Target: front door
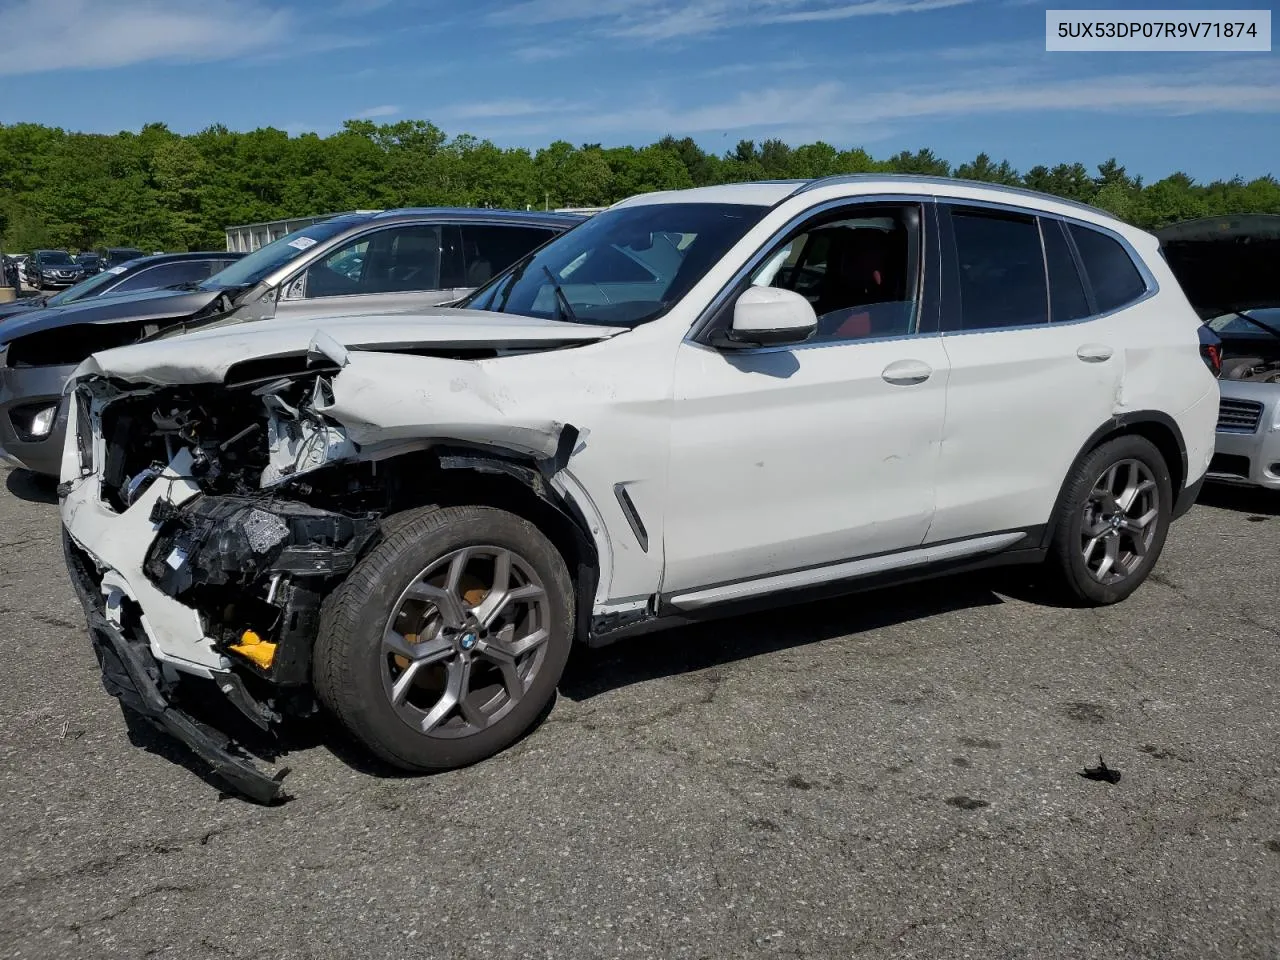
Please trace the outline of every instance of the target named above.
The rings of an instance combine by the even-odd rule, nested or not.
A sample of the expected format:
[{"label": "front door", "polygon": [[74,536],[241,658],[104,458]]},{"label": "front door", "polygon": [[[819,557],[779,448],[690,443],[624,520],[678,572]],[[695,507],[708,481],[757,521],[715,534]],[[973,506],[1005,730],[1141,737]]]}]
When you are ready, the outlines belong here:
[{"label": "front door", "polygon": [[[924,228],[926,205],[862,203],[824,211],[777,240],[744,284],[780,286],[800,292],[813,304],[820,321],[815,336],[801,345],[743,350],[716,349],[710,335],[680,345],[676,365],[670,477],[671,501],[666,512],[664,593],[784,573],[916,546],[925,539],[934,513],[934,489],[948,374],[947,357],[933,323],[937,279],[922,268],[933,239]],[[717,323],[728,324],[737,289]]]}]

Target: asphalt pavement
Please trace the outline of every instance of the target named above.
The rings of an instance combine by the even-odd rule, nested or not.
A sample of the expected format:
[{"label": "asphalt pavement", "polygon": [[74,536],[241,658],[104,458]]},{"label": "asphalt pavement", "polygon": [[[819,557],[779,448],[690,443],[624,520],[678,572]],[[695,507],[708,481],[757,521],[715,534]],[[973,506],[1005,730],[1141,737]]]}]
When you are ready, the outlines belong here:
[{"label": "asphalt pavement", "polygon": [[[1056,607],[1020,572],[961,578],[675,631],[576,656],[549,718],[511,751],[471,768],[421,779],[390,776],[323,722],[293,735],[289,804],[267,809],[224,796],[177,747],[127,721],[101,686],[79,609],[62,569],[53,488],[3,467],[0,474],[0,836],[0,958],[35,958],[724,958],[745,956],[875,958],[1278,957],[1280,944],[1280,496],[1213,488],[1174,530],[1155,576],[1125,604],[1095,612]],[[1101,758],[1122,776],[1115,784],[1079,775]]]}]

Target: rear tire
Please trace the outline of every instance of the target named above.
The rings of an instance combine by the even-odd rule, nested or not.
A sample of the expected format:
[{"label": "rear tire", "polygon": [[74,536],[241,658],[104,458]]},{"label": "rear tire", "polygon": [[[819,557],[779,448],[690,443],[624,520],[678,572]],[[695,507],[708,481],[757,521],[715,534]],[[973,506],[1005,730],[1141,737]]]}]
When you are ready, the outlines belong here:
[{"label": "rear tire", "polygon": [[472,764],[499,752],[523,736],[552,701],[572,645],[575,598],[565,561],[545,535],[526,519],[489,506],[428,507],[397,515],[384,523],[385,539],[362,560],[324,604],[315,648],[314,684],[320,700],[363,745],[382,760],[408,771],[434,771]]},{"label": "rear tire", "polygon": [[1092,606],[1111,605],[1128,597],[1145,581],[1163,550],[1174,505],[1171,475],[1162,454],[1149,440],[1137,435],[1125,435],[1103,443],[1077,462],[1067,480],[1055,524],[1048,561],[1065,593],[1078,602]]}]

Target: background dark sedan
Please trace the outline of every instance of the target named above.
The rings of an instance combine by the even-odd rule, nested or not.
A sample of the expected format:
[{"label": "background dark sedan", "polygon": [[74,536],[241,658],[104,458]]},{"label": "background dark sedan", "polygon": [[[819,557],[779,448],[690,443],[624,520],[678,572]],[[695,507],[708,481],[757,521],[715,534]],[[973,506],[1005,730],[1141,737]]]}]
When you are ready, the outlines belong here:
[{"label": "background dark sedan", "polygon": [[102,269],[101,257],[96,253],[90,252],[80,252],[75,257],[75,262],[83,268],[87,277],[99,273]]},{"label": "background dark sedan", "polygon": [[146,255],[143,251],[136,248],[124,247],[108,247],[96,251],[100,261],[101,270],[107,270]]},{"label": "background dark sedan", "polygon": [[66,306],[86,299],[124,294],[201,282],[241,258],[244,254],[222,251],[165,254],[139,258],[97,273],[58,294],[47,297],[37,296],[0,305],[0,324],[6,318],[41,309]]}]

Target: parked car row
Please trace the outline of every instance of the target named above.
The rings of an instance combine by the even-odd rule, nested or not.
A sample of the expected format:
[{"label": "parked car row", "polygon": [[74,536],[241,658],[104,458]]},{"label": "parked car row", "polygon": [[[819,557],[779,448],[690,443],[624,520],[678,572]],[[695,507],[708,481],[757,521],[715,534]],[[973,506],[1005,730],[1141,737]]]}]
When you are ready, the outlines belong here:
[{"label": "parked car row", "polygon": [[71,287],[51,296],[29,297],[0,305],[0,322],[12,316],[55,307],[60,307],[91,298],[107,297],[160,288],[173,288],[204,280],[241,258],[243,254],[219,251],[165,254],[138,258],[92,275]]},{"label": "parked car row", "polygon": [[581,221],[582,216],[544,213],[430,209],[347,215],[312,225],[240,258],[226,253],[191,256],[231,262],[210,276],[208,259],[202,276],[174,286],[173,279],[196,263],[133,263],[127,272],[146,288],[124,295],[78,298],[0,320],[0,451],[11,461],[43,474],[59,474],[67,411],[61,395],[68,376],[90,353],[169,332],[183,332],[207,326],[273,318],[311,318],[352,312],[419,309],[456,299],[541,244]]},{"label": "parked car row", "polygon": [[[247,796],[269,803],[282,786],[182,711],[182,677],[204,678],[263,729],[322,704],[375,756],[409,770],[437,770],[482,760],[517,740],[549,705],[570,650],[717,615],[1002,563],[1041,565],[1075,604],[1120,602],[1151,574],[1171,525],[1197,498],[1226,415],[1217,380],[1234,335],[1226,323],[1205,334],[1202,315],[1266,324],[1257,302],[1188,299],[1195,269],[1170,246],[1093,208],[1013,188],[929,178],[852,175],[799,183],[743,184],[634,197],[588,219],[475,211],[404,211],[344,217],[307,227],[252,254],[189,291],[160,291],[44,310],[0,323],[0,431],[6,452],[59,473],[67,557],[109,691],[187,744]],[[39,402],[41,436],[24,416]]]}]

